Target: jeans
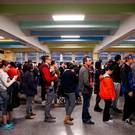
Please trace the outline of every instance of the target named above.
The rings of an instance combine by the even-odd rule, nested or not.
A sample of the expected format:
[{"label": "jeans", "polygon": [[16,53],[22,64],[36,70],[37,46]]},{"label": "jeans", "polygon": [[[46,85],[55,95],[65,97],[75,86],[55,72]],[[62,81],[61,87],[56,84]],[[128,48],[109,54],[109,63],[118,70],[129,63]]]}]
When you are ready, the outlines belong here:
[{"label": "jeans", "polygon": [[26,107],[26,114],[27,116],[31,116],[32,110],[32,105],[33,97],[31,96],[27,96],[27,97],[26,101],[27,99]]},{"label": "jeans", "polygon": [[1,92],[0,93],[1,103],[1,107],[2,115],[7,115],[7,111],[8,107],[7,109],[9,102],[9,96],[7,92],[8,91],[3,91]]},{"label": "jeans", "polygon": [[91,116],[89,112],[90,101],[91,95],[87,94],[83,94],[83,102],[82,115],[82,121],[85,122],[87,122],[90,118],[91,120]]},{"label": "jeans", "polygon": [[121,86],[120,83],[118,83],[114,82],[115,89],[116,95],[116,97],[112,104],[113,106],[113,108],[117,108],[118,99],[120,94],[120,90]]},{"label": "jeans", "polygon": [[50,114],[52,101],[54,100],[55,95],[53,90],[51,91],[48,90],[47,93],[47,98],[45,106],[45,119],[50,117],[52,115]]},{"label": "jeans", "polygon": [[75,93],[65,93],[65,105],[66,115],[71,115],[75,106]]}]

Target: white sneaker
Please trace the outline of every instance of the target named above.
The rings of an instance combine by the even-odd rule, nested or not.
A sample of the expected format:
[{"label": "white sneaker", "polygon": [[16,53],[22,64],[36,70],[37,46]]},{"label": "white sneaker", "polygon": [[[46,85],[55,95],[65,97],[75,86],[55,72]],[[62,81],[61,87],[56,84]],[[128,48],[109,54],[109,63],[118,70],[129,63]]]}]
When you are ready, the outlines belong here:
[{"label": "white sneaker", "polygon": [[113,120],[109,120],[104,123],[110,124],[113,123]]},{"label": "white sneaker", "polygon": [[45,106],[46,102],[47,101],[42,101],[42,106]]}]

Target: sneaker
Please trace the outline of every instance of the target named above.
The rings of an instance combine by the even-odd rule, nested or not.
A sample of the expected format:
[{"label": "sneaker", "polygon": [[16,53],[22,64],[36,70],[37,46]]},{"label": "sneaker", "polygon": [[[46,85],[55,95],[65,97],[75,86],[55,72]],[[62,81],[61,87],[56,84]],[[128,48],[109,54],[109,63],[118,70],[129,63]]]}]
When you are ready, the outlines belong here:
[{"label": "sneaker", "polygon": [[89,124],[94,125],[95,123],[90,119],[86,121],[83,121],[84,124]]},{"label": "sneaker", "polygon": [[25,116],[25,119],[31,119],[29,120],[35,119],[33,117],[29,116]]},{"label": "sneaker", "polygon": [[94,111],[98,112],[102,112],[103,109],[99,108],[101,107],[96,107],[95,106]]},{"label": "sneaker", "polygon": [[122,113],[122,110],[117,108],[113,108],[113,111],[117,113]]},{"label": "sneaker", "polygon": [[42,101],[42,106],[45,106],[46,102],[47,101]]},{"label": "sneaker", "polygon": [[48,117],[51,119],[56,119],[56,117],[52,116]]},{"label": "sneaker", "polygon": [[130,125],[134,125],[133,124],[130,119],[126,119],[125,122],[126,123]]},{"label": "sneaker", "polygon": [[32,112],[31,115],[31,116],[35,116],[36,114]]},{"label": "sneaker", "polygon": [[51,123],[56,122],[54,119],[46,118],[45,118],[44,122],[48,122]]},{"label": "sneaker", "polygon": [[1,128],[6,129],[12,129],[13,127],[13,125],[9,124],[3,124],[1,127]]},{"label": "sneaker", "polygon": [[109,119],[111,120],[105,121],[104,122],[108,124],[114,123],[113,122],[113,120]]}]

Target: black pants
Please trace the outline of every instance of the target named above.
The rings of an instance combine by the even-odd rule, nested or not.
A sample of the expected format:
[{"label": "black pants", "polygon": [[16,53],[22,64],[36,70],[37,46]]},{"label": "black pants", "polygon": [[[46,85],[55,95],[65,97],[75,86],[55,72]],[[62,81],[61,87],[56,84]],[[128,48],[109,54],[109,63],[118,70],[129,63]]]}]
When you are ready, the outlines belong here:
[{"label": "black pants", "polygon": [[127,93],[125,96],[125,100],[123,112],[123,120],[125,120],[129,118],[130,118],[130,117],[134,110],[134,104],[135,106],[134,102],[134,98],[129,96]]},{"label": "black pants", "polygon": [[108,121],[110,118],[110,110],[112,102],[112,100],[110,99],[105,99],[104,102],[105,100],[105,105],[103,113],[103,121]]},{"label": "black pants", "polygon": [[101,100],[101,97],[99,96],[99,92],[96,97],[96,102],[95,107],[99,107],[99,104]]}]

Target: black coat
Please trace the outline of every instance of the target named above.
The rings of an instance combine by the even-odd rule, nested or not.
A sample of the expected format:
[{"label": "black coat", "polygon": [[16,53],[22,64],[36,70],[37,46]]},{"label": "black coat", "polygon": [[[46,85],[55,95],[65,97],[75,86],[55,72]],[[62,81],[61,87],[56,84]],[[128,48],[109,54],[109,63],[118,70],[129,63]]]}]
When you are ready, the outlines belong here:
[{"label": "black coat", "polygon": [[34,96],[37,92],[37,90],[36,85],[34,81],[33,74],[34,73],[28,71],[24,73],[23,84],[23,90],[27,97],[28,96]]},{"label": "black coat", "polygon": [[61,83],[62,89],[64,92],[65,93],[74,93],[76,89],[77,79],[76,74],[72,71],[70,70],[66,70],[63,74],[61,78]]}]

